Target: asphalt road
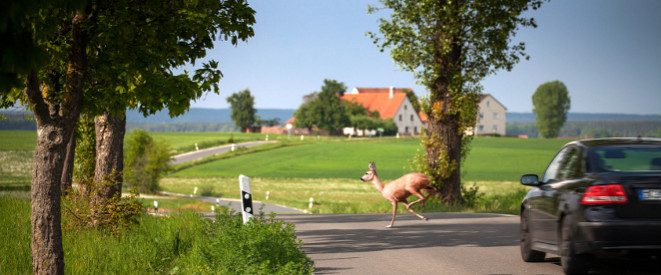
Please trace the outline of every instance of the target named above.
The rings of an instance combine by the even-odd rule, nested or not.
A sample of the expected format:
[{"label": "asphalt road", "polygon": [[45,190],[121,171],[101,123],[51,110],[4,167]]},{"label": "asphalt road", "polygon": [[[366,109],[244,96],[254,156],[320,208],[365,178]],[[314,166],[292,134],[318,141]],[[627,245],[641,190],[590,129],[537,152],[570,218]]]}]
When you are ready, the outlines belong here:
[{"label": "asphalt road", "polygon": [[[174,156],[170,164],[178,164],[199,159],[221,153],[227,152],[231,150],[232,144],[226,145],[209,148],[204,149],[196,151],[192,151]],[[249,142],[234,144],[235,148],[244,147],[250,147],[260,145],[266,143],[271,143],[277,141],[252,141],[254,142]]]},{"label": "asphalt road", "polygon": [[[277,215],[278,218],[295,224],[298,238],[304,242],[303,249],[315,263],[315,274],[563,274],[558,256],[549,254],[543,263],[526,263],[521,260],[518,241],[519,229],[519,216],[492,214],[456,213],[426,213],[430,220],[425,222],[410,214],[399,214],[394,228],[384,228],[390,221],[390,214],[374,214],[290,215]],[[661,270],[658,260],[650,261],[601,259],[591,273],[596,274],[660,274]]]}]

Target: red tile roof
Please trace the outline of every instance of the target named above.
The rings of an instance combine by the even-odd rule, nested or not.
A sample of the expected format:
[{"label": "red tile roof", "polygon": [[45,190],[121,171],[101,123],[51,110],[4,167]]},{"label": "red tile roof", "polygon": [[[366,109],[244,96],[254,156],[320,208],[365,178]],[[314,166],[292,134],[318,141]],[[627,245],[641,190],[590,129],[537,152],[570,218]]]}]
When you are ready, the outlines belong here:
[{"label": "red tile roof", "polygon": [[406,89],[395,88],[392,99],[390,96],[390,88],[356,88],[359,94],[351,94],[353,93],[344,94],[341,99],[356,102],[368,109],[372,111],[378,111],[382,119],[393,118],[406,97],[405,91]]}]

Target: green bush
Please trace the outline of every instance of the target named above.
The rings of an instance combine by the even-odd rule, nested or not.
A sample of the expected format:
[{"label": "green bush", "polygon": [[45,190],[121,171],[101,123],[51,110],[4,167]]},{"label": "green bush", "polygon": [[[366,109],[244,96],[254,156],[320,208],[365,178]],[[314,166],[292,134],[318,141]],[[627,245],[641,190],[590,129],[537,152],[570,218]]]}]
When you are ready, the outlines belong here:
[{"label": "green bush", "polygon": [[[295,236],[293,226],[270,218],[258,217],[244,226],[240,215],[229,212],[219,213],[214,220],[204,218],[193,212],[188,211],[175,215],[158,217],[147,215],[140,216],[139,223],[131,226],[129,230],[116,233],[102,229],[81,228],[63,231],[63,243],[66,274],[195,274],[202,273],[225,274],[311,274],[313,263],[300,249],[302,244]],[[0,254],[0,270],[8,274],[28,274],[32,272],[30,241],[30,200],[0,195]]]},{"label": "green bush", "polygon": [[155,141],[146,131],[140,130],[136,130],[129,135],[126,144],[125,157],[124,161],[125,165],[125,171],[124,180],[130,186],[135,188],[141,193],[153,193],[158,190],[158,180],[171,169],[169,165],[171,158],[169,146],[163,141]]},{"label": "green bush", "polygon": [[240,213],[227,212],[216,215],[215,222],[209,224],[209,237],[196,248],[197,252],[194,265],[188,265],[188,268],[195,266],[196,270],[181,270],[185,273],[190,273],[202,271],[210,271],[221,274],[311,274],[313,270],[313,262],[301,250],[302,242],[296,239],[293,225],[274,220],[272,216],[266,219],[261,215],[244,225]]}]

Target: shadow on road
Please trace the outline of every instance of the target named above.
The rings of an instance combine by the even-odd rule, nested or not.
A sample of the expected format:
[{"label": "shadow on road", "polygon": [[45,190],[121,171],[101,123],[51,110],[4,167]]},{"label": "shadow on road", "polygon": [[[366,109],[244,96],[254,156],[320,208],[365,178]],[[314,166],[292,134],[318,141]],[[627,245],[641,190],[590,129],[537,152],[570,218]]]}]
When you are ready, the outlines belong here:
[{"label": "shadow on road", "polygon": [[[383,252],[409,249],[406,253],[419,249],[436,248],[467,247],[504,249],[502,251],[510,251],[514,248],[515,253],[505,257],[515,265],[531,267],[542,265],[556,265],[558,274],[562,273],[560,266],[560,258],[550,253],[544,262],[536,263],[524,263],[518,254],[519,238],[519,217],[506,215],[462,213],[425,213],[432,220],[425,222],[410,214],[398,214],[394,228],[384,228],[390,221],[390,214],[326,215],[278,215],[279,219],[295,224],[298,237],[304,241],[303,250],[314,259],[318,268],[315,274],[332,274],[351,273],[357,270],[336,267],[331,263],[338,262],[355,261],[359,262],[365,259],[351,259],[356,252]],[[596,258],[590,274],[661,274],[661,260],[653,258],[629,257],[607,258]],[[359,254],[362,258],[366,254]]]},{"label": "shadow on road", "polygon": [[[445,213],[442,219],[433,214],[426,214],[431,220],[427,223],[409,214],[398,215],[394,228],[384,228],[389,222],[390,215],[386,214],[351,215],[317,215],[313,217],[304,215],[299,218],[290,215],[284,220],[296,224],[297,228],[302,227],[304,223],[368,223],[374,228],[343,228],[339,226],[325,226],[314,229],[310,228],[297,232],[298,238],[315,240],[311,242],[306,242],[305,249],[308,254],[379,251],[389,249],[400,249],[445,246],[480,246],[485,247],[518,245],[517,237],[519,228],[518,223],[489,223],[488,220],[494,218],[494,214],[481,214]],[[470,220],[478,220],[471,223]]]}]

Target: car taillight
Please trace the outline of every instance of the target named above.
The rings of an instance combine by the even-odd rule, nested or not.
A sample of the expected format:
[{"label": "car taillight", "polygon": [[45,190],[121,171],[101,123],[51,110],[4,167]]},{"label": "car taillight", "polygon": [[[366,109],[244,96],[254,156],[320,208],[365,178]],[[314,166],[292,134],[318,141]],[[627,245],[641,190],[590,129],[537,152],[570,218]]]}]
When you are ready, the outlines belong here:
[{"label": "car taillight", "polygon": [[585,193],[581,199],[581,204],[603,204],[620,203],[624,203],[628,202],[628,199],[626,193],[621,185],[602,185],[600,186],[592,186],[588,187]]}]

